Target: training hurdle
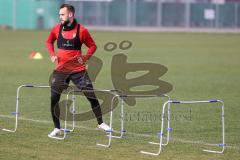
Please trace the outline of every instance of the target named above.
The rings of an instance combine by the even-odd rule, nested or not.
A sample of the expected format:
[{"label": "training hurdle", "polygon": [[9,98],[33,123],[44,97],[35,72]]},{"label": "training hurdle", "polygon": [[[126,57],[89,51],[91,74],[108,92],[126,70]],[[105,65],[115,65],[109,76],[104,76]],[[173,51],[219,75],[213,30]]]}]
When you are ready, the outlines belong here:
[{"label": "training hurdle", "polygon": [[[16,99],[16,105],[15,112],[10,113],[15,116],[15,123],[13,129],[9,129],[3,128],[2,130],[7,132],[11,132],[13,133],[17,131],[18,125],[19,112],[20,96],[20,92],[22,88],[50,88],[50,86],[44,85],[36,85],[29,84],[25,85],[21,85],[17,88]],[[73,105],[74,107],[75,103],[75,97],[76,96],[72,95]],[[69,131],[69,132],[74,130],[72,129],[67,131]],[[73,122],[73,127],[74,125],[74,120]]]},{"label": "training hurdle", "polygon": [[[170,96],[166,95],[168,94],[165,94],[161,95],[131,95],[119,96],[122,100],[120,115],[120,136],[114,136],[113,134],[112,138],[116,138],[120,139],[123,138],[124,133],[126,133],[126,130],[124,128],[124,98],[129,97],[144,98],[149,98],[153,97],[162,98],[166,98],[169,102],[170,100]],[[169,136],[170,130],[167,130],[167,140],[166,138],[167,142],[162,145],[167,145],[169,140]],[[170,116],[170,102],[168,105],[168,111],[167,113],[169,118]],[[166,120],[168,121],[168,128],[170,128],[170,120]]]},{"label": "training hurdle", "polygon": [[[160,98],[167,98],[167,100],[170,100],[170,98],[169,96],[165,94],[161,95],[118,95],[120,94],[113,96],[111,104],[113,104],[114,99],[116,98],[120,98],[121,100],[121,108],[120,119],[121,117],[120,124],[120,136],[116,136],[111,133],[116,131],[113,131],[109,132],[108,139],[108,143],[106,144],[97,144],[97,145],[105,147],[109,147],[111,146],[112,138],[116,138],[121,139],[126,131],[124,127],[124,98],[130,97],[141,98],[149,98],[153,97]],[[110,116],[110,128],[114,128],[112,127],[113,117],[113,110],[111,105]],[[167,134],[166,143],[161,144],[163,145],[167,145],[169,141],[170,131],[171,130],[167,130]],[[168,115],[170,118],[170,104],[168,104]],[[170,128],[170,120],[166,120],[168,121],[168,128]]]},{"label": "training hurdle", "polygon": [[[162,110],[161,129],[159,133],[158,132],[159,138],[159,143],[153,142],[148,142],[151,144],[158,145],[159,147],[158,152],[154,153],[154,152],[141,151],[141,153],[151,155],[157,156],[160,155],[162,148],[163,145],[164,125],[165,109],[167,105],[172,104],[188,104],[205,103],[219,103],[221,104],[220,109],[221,107],[221,114],[222,132],[222,142],[223,143],[216,145],[222,148],[220,151],[214,150],[205,149],[202,151],[213,153],[223,153],[225,148],[225,134],[224,117],[224,102],[221,100],[203,100],[201,101],[168,101],[163,104]],[[173,129],[169,127],[168,129],[171,130]],[[169,125],[170,127],[170,124]]]},{"label": "training hurdle", "polygon": [[[112,109],[114,101],[116,97],[119,97],[118,93],[121,91],[116,90],[100,89],[95,89],[93,90],[70,90],[67,94],[67,98],[66,103],[67,101],[68,103],[70,95],[74,96],[74,100],[75,102],[75,97],[76,97],[75,93],[82,92],[82,93],[85,92],[104,92],[111,93],[113,96],[111,100],[110,111],[111,109],[110,114],[111,118],[113,114],[112,112],[113,108]],[[65,112],[64,123],[64,129],[63,127],[64,133],[63,137],[53,137],[51,138],[60,139],[65,139],[68,132],[70,132],[67,128],[67,114],[68,112]],[[75,127],[75,116],[73,115],[77,114],[75,112],[75,105],[72,106],[72,110],[73,120],[72,118],[73,123],[72,128],[73,126],[72,131],[73,131]],[[111,129],[104,132],[112,134],[113,130],[112,128],[112,124],[110,122],[110,127]],[[65,105],[65,111],[67,111],[68,107],[68,106],[67,102]],[[123,105],[123,100],[121,100],[121,105]],[[97,143],[97,145],[104,146],[101,144]],[[110,142],[111,144],[111,139]]]}]

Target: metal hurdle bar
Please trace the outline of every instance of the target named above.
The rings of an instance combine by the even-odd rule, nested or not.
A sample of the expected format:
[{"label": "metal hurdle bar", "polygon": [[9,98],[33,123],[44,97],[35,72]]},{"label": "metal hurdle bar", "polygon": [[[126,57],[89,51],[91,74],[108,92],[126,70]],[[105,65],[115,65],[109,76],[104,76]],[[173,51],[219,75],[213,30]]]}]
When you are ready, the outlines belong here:
[{"label": "metal hurdle bar", "polygon": [[[29,84],[27,85],[21,85],[17,88],[16,101],[16,108],[15,112],[12,112],[12,115],[15,115],[15,122],[14,129],[5,129],[7,128],[1,129],[4,131],[11,132],[13,133],[17,131],[18,125],[19,109],[20,94],[20,90],[23,88],[50,88],[50,86],[44,85],[35,85]],[[73,107],[75,104],[75,95],[72,95],[73,103]],[[71,130],[68,131],[73,131],[74,129],[73,127]],[[73,126],[74,128],[74,120],[73,122]]]},{"label": "metal hurdle bar", "polygon": [[162,148],[163,142],[162,144],[164,132],[163,130],[164,128],[164,123],[165,109],[166,105],[171,104],[169,103],[176,104],[188,104],[205,103],[219,103],[223,104],[219,107],[221,107],[221,113],[222,131],[222,143],[217,145],[223,148],[220,151],[216,150],[214,150],[205,149],[202,151],[213,153],[223,153],[225,148],[225,133],[224,116],[224,102],[221,100],[203,100],[201,101],[168,101],[164,103],[162,111],[162,115],[161,130],[159,134],[159,143],[151,142],[148,143],[152,144],[159,145],[159,147],[158,152],[154,153],[153,152],[141,151],[141,153],[151,155],[157,156],[160,155]]}]

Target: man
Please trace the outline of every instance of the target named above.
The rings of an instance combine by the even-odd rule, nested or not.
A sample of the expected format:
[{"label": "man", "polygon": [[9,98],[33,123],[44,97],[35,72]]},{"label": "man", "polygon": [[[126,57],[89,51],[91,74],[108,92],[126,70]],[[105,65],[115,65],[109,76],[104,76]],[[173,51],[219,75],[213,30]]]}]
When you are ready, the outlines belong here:
[{"label": "man", "polygon": [[[61,4],[59,12],[60,23],[54,26],[51,31],[46,42],[47,47],[51,57],[52,62],[57,62],[55,69],[52,74],[51,91],[51,113],[55,128],[48,136],[53,137],[60,135],[60,123],[59,119],[60,111],[58,102],[59,102],[62,91],[68,87],[70,80],[81,90],[93,90],[92,83],[86,71],[85,62],[93,55],[97,48],[95,43],[88,31],[83,25],[78,24],[74,17],[75,11],[74,7],[68,4]],[[101,109],[98,101],[94,93],[95,92],[84,92],[84,94],[87,98],[91,105],[93,111],[97,119],[98,124],[98,128],[106,131],[111,129],[108,125],[103,122]],[[85,44],[88,48],[86,55],[83,55],[81,51],[81,44]],[[57,39],[57,45],[58,49],[57,54],[55,54],[54,47],[54,43]]]}]

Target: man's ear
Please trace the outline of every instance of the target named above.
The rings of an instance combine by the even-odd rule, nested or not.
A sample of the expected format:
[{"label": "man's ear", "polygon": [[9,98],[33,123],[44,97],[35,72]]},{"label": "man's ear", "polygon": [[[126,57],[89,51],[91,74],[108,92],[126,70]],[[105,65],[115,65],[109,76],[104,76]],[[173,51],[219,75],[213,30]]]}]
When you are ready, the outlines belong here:
[{"label": "man's ear", "polygon": [[70,12],[69,15],[70,19],[71,18],[73,17],[73,13]]}]

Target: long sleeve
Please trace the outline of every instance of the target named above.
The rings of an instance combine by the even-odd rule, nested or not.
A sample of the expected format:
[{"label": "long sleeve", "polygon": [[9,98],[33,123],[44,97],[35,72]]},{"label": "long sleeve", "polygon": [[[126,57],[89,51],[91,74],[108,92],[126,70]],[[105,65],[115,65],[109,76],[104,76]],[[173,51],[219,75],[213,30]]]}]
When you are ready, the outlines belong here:
[{"label": "long sleeve", "polygon": [[55,27],[53,27],[48,37],[46,42],[46,46],[49,52],[50,56],[54,56],[55,54],[54,47],[54,43],[57,38],[57,37],[55,33]]},{"label": "long sleeve", "polygon": [[88,48],[86,55],[88,60],[93,54],[94,54],[97,48],[97,47],[93,39],[90,34],[86,28],[83,28],[80,36],[82,35],[81,39],[82,43],[84,43]]}]

